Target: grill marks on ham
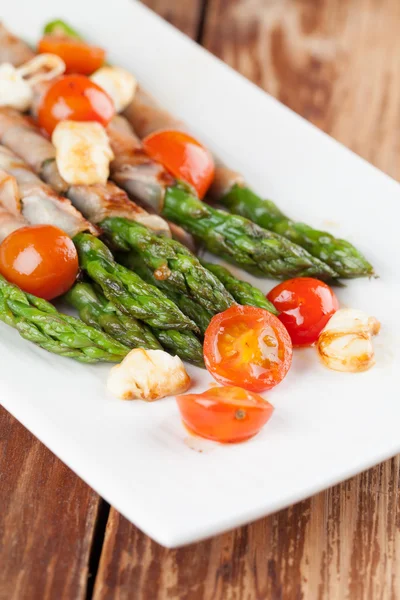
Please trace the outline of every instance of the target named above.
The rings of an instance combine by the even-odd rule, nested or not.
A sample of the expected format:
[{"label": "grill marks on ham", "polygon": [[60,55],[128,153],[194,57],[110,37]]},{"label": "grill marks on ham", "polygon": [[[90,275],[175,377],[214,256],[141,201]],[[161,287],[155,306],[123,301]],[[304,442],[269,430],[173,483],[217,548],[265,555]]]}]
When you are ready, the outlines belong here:
[{"label": "grill marks on ham", "polygon": [[50,224],[58,227],[67,233],[70,237],[74,237],[78,232],[87,231],[96,234],[97,230],[74,208],[69,200],[57,195],[52,189],[39,179],[26,163],[7,148],[0,146],[0,168],[9,175],[15,178],[22,206],[22,214],[30,224]]},{"label": "grill marks on ham", "polygon": [[138,138],[125,118],[117,115],[112,120],[107,129],[112,149],[116,158],[111,163],[110,168],[111,178],[131,196],[136,198],[148,208],[158,213],[162,211],[165,191],[168,186],[173,184],[174,180],[161,165],[155,162],[146,155]]},{"label": "grill marks on ham", "polygon": [[21,202],[20,200],[18,186],[14,177],[8,174],[6,171],[0,170],[0,243],[11,233],[16,230],[27,225],[27,222],[21,213]]}]

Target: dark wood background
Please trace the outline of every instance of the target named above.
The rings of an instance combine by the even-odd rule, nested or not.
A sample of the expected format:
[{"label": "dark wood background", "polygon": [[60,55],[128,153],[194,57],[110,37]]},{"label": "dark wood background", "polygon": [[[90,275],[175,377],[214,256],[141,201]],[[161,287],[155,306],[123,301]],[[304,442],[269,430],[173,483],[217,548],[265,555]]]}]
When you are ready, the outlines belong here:
[{"label": "dark wood background", "polygon": [[[96,600],[134,599],[225,600],[282,599],[381,600],[400,598],[399,457],[395,458],[355,478],[270,517],[208,541],[178,550],[166,550],[154,543],[112,509],[4,410],[0,409],[0,600],[79,600],[92,597]],[[147,5],[280,100],[387,173],[400,180],[400,0],[146,0]]]}]

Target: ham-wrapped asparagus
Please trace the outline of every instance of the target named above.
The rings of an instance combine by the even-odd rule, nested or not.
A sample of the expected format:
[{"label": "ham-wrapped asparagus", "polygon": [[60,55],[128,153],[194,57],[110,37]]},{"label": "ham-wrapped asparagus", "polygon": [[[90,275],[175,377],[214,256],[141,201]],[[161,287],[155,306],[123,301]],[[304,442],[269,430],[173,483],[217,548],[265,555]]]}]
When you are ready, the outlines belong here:
[{"label": "ham-wrapped asparagus", "polygon": [[[146,155],[139,139],[123,117],[115,117],[107,128],[115,159],[111,164],[111,178],[135,198],[163,216],[183,227],[193,235],[210,251],[250,271],[258,274],[281,278],[300,276],[313,276],[322,279],[334,279],[337,275],[333,269],[298,246],[278,235],[263,229],[244,218],[210,207],[199,200],[188,190],[173,180],[161,166]],[[146,176],[138,176],[138,172],[144,172]]]},{"label": "ham-wrapped asparagus", "polygon": [[[238,173],[225,166],[215,157],[216,166],[214,179],[209,191],[209,197],[233,213],[243,216],[264,228],[275,232],[303,247],[314,256],[329,264],[341,277],[348,278],[363,276],[369,276],[373,274],[373,268],[358,250],[351,244],[345,240],[336,238],[328,232],[317,230],[305,224],[291,220],[270,200],[265,200],[261,198],[246,186],[244,178]],[[139,137],[143,138],[152,133],[162,129],[170,129],[184,131],[189,130],[182,122],[178,121],[166,111],[159,107],[152,97],[139,87],[132,102],[124,113],[133,126]]]}]

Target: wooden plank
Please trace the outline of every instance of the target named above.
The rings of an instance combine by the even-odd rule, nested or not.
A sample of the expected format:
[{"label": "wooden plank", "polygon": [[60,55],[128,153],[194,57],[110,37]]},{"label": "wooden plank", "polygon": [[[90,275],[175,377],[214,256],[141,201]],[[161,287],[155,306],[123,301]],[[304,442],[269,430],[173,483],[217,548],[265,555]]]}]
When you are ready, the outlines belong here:
[{"label": "wooden plank", "polygon": [[400,3],[396,0],[353,0],[347,3],[340,0],[210,0],[204,31],[203,43],[208,49],[298,113],[395,178],[400,179],[400,35]]},{"label": "wooden plank", "polygon": [[90,551],[99,502],[99,497],[7,412],[0,407],[0,600],[72,600],[85,599]]},{"label": "wooden plank", "polygon": [[155,0],[142,0],[142,3],[146,5],[191,38],[196,39],[198,34],[202,11],[203,0]]},{"label": "wooden plank", "polygon": [[260,521],[207,541],[177,550],[168,550],[153,542],[112,509],[95,586],[94,600],[169,600],[232,600],[247,599],[290,600],[300,598],[340,600],[347,598],[355,600],[394,598],[399,591],[400,519],[398,486],[399,480],[399,460],[395,459],[312,498]]},{"label": "wooden plank", "polygon": [[[95,600],[128,599],[232,600],[320,598],[362,600],[400,597],[400,552],[399,461],[397,457],[351,480],[268,518],[208,541],[178,550],[166,550],[151,541],[115,511],[111,511],[94,593]],[[292,108],[388,173],[400,180],[400,35],[400,5],[397,0],[354,0],[348,3],[338,0],[209,0],[203,40],[206,47]]]}]

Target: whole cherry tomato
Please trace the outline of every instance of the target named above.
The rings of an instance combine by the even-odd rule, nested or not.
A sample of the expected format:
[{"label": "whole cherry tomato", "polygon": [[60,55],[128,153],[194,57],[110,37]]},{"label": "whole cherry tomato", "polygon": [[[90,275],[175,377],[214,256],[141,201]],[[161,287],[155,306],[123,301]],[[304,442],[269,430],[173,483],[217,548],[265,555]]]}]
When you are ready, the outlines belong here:
[{"label": "whole cherry tomato", "polygon": [[332,289],[326,284],[314,278],[295,278],[280,283],[268,293],[267,297],[274,305],[279,312],[279,318],[287,329],[294,345],[299,346],[310,345],[316,342],[321,332],[331,317],[339,309],[339,303]]},{"label": "whole cherry tomato", "polygon": [[83,75],[67,75],[56,80],[49,88],[42,99],[38,111],[38,124],[51,135],[58,122],[65,120],[82,121],[96,121],[105,126],[109,123],[115,113],[114,105],[112,100],[105,91],[87,77]]},{"label": "whole cherry tomato", "polygon": [[65,293],[74,284],[79,268],[77,251],[72,241],[62,230],[50,225],[40,225],[20,228],[7,236],[0,245],[0,273],[9,281],[25,291],[47,300],[53,299]]},{"label": "whole cherry tomato", "polygon": [[38,49],[39,53],[50,53],[59,56],[65,63],[67,73],[76,73],[86,75],[90,75],[104,64],[105,56],[105,51],[101,48],[96,46],[92,46],[82,41],[66,36],[46,35],[38,42]]},{"label": "whole cherry tomato", "polygon": [[205,333],[204,348],[204,355],[206,368],[218,382],[228,385],[236,385],[254,392],[260,392],[270,389],[280,383],[287,373],[291,364],[292,354],[292,345],[288,332],[282,324],[279,319],[264,309],[255,307],[234,305],[225,311],[213,317]]},{"label": "whole cherry tomato", "polygon": [[189,430],[205,438],[225,443],[242,442],[256,435],[272,415],[274,408],[270,403],[258,395],[238,387],[215,387],[201,394],[192,394],[177,396],[177,402],[184,423]]},{"label": "whole cherry tomato", "polygon": [[178,179],[182,180],[190,184],[195,190],[199,198],[203,198],[212,182],[214,177],[215,168],[213,159],[209,151],[200,144],[197,140],[185,133],[178,131],[168,130],[164,130],[153,133],[146,137],[143,141],[144,148],[147,154],[160,163]]}]

